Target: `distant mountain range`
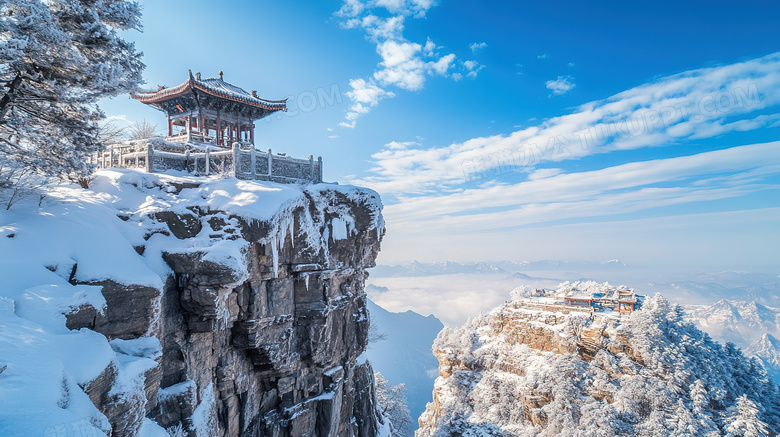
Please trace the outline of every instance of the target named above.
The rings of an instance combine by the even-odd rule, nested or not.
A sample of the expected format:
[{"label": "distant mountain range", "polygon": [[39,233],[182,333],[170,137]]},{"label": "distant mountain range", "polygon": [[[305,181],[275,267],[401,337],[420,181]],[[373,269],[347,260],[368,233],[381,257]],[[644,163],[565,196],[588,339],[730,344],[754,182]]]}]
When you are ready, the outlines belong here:
[{"label": "distant mountain range", "polygon": [[403,382],[406,386],[408,406],[412,417],[415,421],[425,409],[426,403],[431,402],[433,383],[437,375],[438,362],[432,352],[432,343],[443,326],[442,321],[431,315],[426,317],[411,311],[400,313],[392,313],[380,307],[369,299],[368,306],[372,324],[382,338],[369,343],[366,353],[375,371],[380,372],[393,386]]},{"label": "distant mountain range", "polygon": [[780,341],[774,336],[770,334],[764,334],[755,341],[744,351],[746,355],[755,357],[762,363],[769,374],[776,383],[780,384]]},{"label": "distant mountain range", "polygon": [[730,342],[743,349],[746,356],[753,356],[762,362],[770,375],[780,385],[780,342],[776,339],[780,332],[780,308],[770,307],[754,301],[750,302],[729,300],[723,299],[712,305],[685,305],[686,319],[694,323],[701,329],[720,342]]},{"label": "distant mountain range", "polygon": [[754,301],[766,305],[780,307],[780,279],[779,275],[738,271],[722,271],[724,272],[690,275],[686,275],[678,280],[663,284],[651,284],[650,290],[662,292],[666,295],[688,301],[714,302],[724,299],[729,299],[749,302]]},{"label": "distant mountain range", "polygon": [[[602,262],[592,261],[575,261],[543,260],[541,261],[509,261],[460,263],[447,261],[438,263],[423,263],[416,261],[400,265],[378,265],[370,271],[373,277],[399,277],[445,275],[454,274],[495,273],[513,274],[528,271],[591,271],[618,270],[627,267],[618,260],[611,260]],[[518,279],[547,279],[543,278],[521,277]]]}]

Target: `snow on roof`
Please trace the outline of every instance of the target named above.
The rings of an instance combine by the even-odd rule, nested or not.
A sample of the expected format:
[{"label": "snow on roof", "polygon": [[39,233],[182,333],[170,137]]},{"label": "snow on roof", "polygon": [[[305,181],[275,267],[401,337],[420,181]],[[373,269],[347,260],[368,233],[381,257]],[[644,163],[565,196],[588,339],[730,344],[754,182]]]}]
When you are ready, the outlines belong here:
[{"label": "snow on roof", "polygon": [[203,80],[195,80],[196,86],[199,86],[211,93],[234,99],[243,100],[261,105],[271,105],[286,106],[286,99],[277,101],[262,99],[254,96],[237,86],[230,84],[219,78],[207,78]]},{"label": "snow on roof", "polygon": [[577,299],[604,299],[619,300],[625,302],[636,301],[636,295],[633,290],[624,286],[614,287],[607,282],[601,283],[593,281],[577,281],[573,283],[567,281],[560,284],[554,292],[555,296],[560,298]]},{"label": "snow on roof", "polygon": [[251,105],[252,106],[274,111],[281,110],[286,110],[286,103],[287,99],[279,100],[272,100],[262,99],[254,95],[235,85],[225,82],[222,77],[218,78],[195,79],[190,72],[190,76],[186,81],[179,85],[171,88],[161,88],[155,91],[143,92],[131,95],[135,99],[148,104],[156,103],[186,95],[194,89],[197,89],[211,95]]}]

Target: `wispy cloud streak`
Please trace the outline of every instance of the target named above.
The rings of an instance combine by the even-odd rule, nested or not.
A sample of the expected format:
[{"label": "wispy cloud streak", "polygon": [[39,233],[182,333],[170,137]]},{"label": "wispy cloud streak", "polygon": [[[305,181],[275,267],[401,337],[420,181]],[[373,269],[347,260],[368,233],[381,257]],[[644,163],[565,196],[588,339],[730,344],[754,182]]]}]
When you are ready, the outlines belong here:
[{"label": "wispy cloud streak", "polygon": [[594,154],[651,147],[666,146],[690,140],[709,138],[729,132],[751,130],[778,124],[780,114],[765,109],[780,105],[780,52],[765,57],[729,65],[693,70],[659,79],[614,95],[606,99],[587,103],[566,115],[549,119],[540,124],[505,135],[477,138],[443,147],[425,148],[421,146],[401,149],[387,148],[373,155],[375,165],[372,176],[355,181],[384,193],[402,197],[412,195],[432,195],[461,190],[475,182],[483,182],[501,174],[513,171],[532,172],[539,164],[577,159]]}]

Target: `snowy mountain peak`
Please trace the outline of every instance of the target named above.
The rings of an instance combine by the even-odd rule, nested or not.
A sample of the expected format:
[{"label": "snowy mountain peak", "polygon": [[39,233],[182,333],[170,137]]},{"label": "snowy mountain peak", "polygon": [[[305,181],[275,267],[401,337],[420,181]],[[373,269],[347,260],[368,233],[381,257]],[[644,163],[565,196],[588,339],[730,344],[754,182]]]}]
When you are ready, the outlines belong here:
[{"label": "snowy mountain peak", "polygon": [[763,334],[746,349],[746,354],[757,356],[763,358],[768,358],[776,360],[780,363],[780,341],[771,334]]}]

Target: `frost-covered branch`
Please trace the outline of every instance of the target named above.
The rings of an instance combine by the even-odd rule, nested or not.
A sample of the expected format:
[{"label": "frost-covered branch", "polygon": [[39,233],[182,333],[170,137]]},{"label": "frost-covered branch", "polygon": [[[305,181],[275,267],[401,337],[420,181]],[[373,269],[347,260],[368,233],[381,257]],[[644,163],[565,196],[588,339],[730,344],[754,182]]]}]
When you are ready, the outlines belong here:
[{"label": "frost-covered branch", "polygon": [[84,2],[68,0],[11,0],[0,3],[0,77],[5,85],[0,99],[0,157],[6,168],[15,167],[61,177],[84,176],[91,170],[85,163],[87,157],[101,149],[102,140],[98,123],[104,116],[95,104],[98,99],[122,94],[135,90],[142,81],[141,74],[144,66],[134,44],[119,37],[117,30],[140,29],[140,7],[136,1],[117,0],[98,2]]}]

